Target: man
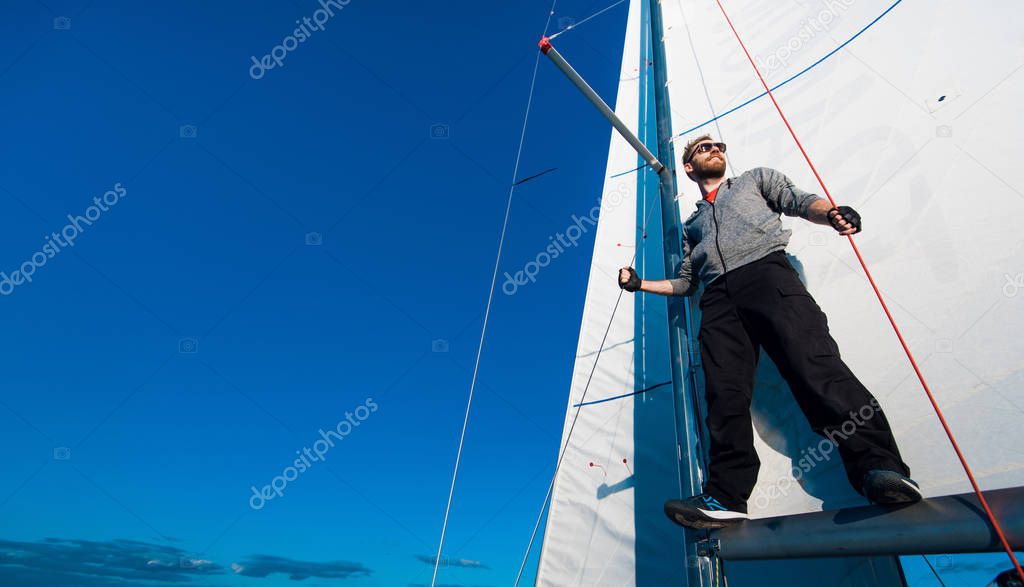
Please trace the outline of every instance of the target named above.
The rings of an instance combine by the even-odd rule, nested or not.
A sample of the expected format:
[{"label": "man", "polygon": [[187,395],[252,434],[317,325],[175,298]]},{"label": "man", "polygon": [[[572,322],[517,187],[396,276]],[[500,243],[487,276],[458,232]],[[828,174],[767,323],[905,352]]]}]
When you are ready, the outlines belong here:
[{"label": "man", "polygon": [[842,361],[837,344],[829,334],[826,317],[804,286],[783,252],[792,232],[782,227],[780,215],[798,216],[815,223],[833,226],[842,236],[861,232],[861,218],[851,207],[832,207],[827,200],[797,189],[784,174],[763,167],[726,180],[726,145],[704,135],[688,143],[681,158],[685,174],[698,184],[703,198],[683,226],[683,260],[676,279],[643,281],[631,266],[620,269],[619,284],[623,289],[672,296],[692,296],[701,281],[706,285],[701,301],[700,349],[706,382],[707,426],[710,433],[708,479],[701,495],[665,503],[666,515],[682,525],[697,528],[720,528],[747,518],[746,503],[756,482],[760,462],[754,448],[750,405],[759,350],[763,347],[791,389],[814,432],[836,441],[850,484],[874,503],[889,504],[917,502],[922,496],[900,456],[889,425],[876,400]]}]

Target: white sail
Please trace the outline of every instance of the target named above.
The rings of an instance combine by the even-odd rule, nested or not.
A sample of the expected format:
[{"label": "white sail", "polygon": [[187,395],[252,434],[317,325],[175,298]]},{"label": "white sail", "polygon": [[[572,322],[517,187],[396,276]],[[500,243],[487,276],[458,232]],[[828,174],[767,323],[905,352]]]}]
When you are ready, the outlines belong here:
[{"label": "white sail", "polygon": [[[1024,371],[1018,333],[1024,330],[1024,243],[1015,222],[1024,211],[1024,187],[1013,172],[1020,155],[1021,118],[1015,112],[1024,94],[1024,16],[1009,2],[845,0],[782,4],[766,0],[730,0],[726,9],[771,86],[780,84],[776,96],[839,204],[851,205],[863,215],[865,231],[854,237],[983,489],[1024,486]],[[649,205],[642,174],[616,175],[638,166],[635,150],[613,132],[601,210],[563,436],[565,455],[555,479],[537,577],[537,585],[683,585],[686,562],[681,534],[660,518],[660,501],[674,497],[674,443],[644,431],[674,424],[649,419],[670,394],[653,391],[582,407],[573,427],[579,402],[623,395],[662,382],[664,332],[649,296],[624,295],[617,308],[616,269],[630,262],[639,227]],[[970,491],[967,479],[848,243],[830,228],[785,217],[793,235],[787,252],[824,312],[846,362],[878,400],[894,430],[903,457],[927,497]],[[664,0],[661,5],[666,58],[671,125],[680,143],[706,131],[727,142],[732,175],[760,165],[779,169],[807,191],[821,193],[810,171],[763,89],[714,0]],[[755,445],[763,465],[748,508],[755,519],[866,503],[849,486],[838,454],[813,433],[771,361],[762,355],[754,398]],[[792,584],[796,577],[812,576],[835,585],[888,584],[898,572],[891,558],[730,564],[730,584]],[[655,141],[644,133],[650,122],[645,32],[647,0],[631,0],[615,111],[653,150]],[[696,185],[678,173],[680,214],[688,217],[700,195]],[[657,278],[657,268],[649,263],[642,275]],[[649,466],[630,470],[638,460]]]},{"label": "white sail", "polygon": [[[1022,14],[1013,2],[850,0],[782,4],[765,0],[732,0],[724,4],[771,87],[811,67],[774,93],[839,204],[851,205],[863,216],[865,231],[854,237],[983,489],[1024,485],[1024,370],[1024,354],[1018,337],[1024,328],[1024,242],[1014,220],[1024,213],[1024,186],[1015,173],[1022,155],[1019,105],[1024,97]],[[971,491],[964,473],[848,243],[827,227],[787,218],[793,233],[788,252],[825,314],[846,362],[878,399],[892,425],[903,456],[927,497]],[[750,505],[753,518],[863,504],[863,499],[848,488],[837,452],[822,460],[807,456],[823,440],[812,433],[767,357],[763,357],[754,402],[756,440],[762,466]],[[666,0],[663,7],[673,126],[677,133],[693,128],[764,92],[715,1]],[[779,169],[805,190],[822,193],[769,99],[765,96],[687,134],[680,142],[707,131],[727,141],[732,175],[760,165]],[[688,217],[700,195],[695,184],[680,176],[680,213]],[[848,45],[823,61],[818,61],[853,37]]]}]

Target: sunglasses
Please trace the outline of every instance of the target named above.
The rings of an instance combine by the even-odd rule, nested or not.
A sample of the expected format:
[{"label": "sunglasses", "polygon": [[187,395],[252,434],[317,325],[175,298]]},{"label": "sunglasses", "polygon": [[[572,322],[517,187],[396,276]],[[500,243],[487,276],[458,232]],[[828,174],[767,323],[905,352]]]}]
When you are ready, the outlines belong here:
[{"label": "sunglasses", "polygon": [[696,146],[691,152],[689,156],[684,163],[688,163],[699,153],[709,153],[713,148],[717,148],[722,153],[726,153],[726,144],[721,142],[713,143],[709,142],[707,143],[702,143]]}]

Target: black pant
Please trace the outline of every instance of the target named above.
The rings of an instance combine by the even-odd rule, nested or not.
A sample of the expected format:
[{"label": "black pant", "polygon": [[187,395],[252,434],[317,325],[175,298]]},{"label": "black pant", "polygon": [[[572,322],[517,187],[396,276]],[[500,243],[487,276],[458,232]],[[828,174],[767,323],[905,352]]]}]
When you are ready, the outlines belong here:
[{"label": "black pant", "polygon": [[826,317],[809,293],[782,251],[776,251],[759,260],[727,272],[707,287],[700,302],[702,319],[699,337],[703,367],[706,378],[707,423],[710,435],[708,482],[704,490],[731,507],[743,508],[754,487],[760,463],[754,448],[750,405],[759,350],[762,346],[788,384],[814,432],[836,441],[851,485],[860,493],[863,475],[870,469],[887,469],[909,475],[909,469],[901,458],[888,423],[877,402],[841,359],[838,346],[829,333]]}]

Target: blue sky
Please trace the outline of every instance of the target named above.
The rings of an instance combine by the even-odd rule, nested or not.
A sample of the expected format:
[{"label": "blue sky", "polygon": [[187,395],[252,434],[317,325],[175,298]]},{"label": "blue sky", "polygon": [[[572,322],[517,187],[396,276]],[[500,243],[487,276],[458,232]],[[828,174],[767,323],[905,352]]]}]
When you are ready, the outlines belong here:
[{"label": "blue sky", "polygon": [[[536,50],[549,2],[386,3],[352,0],[258,80],[250,76],[253,55],[261,59],[319,7],[317,1],[149,3],[145,2],[28,0],[0,6],[0,85],[9,115],[2,118],[0,269],[8,277],[36,258],[31,281],[14,279],[5,296],[4,383],[0,397],[0,456],[5,464],[0,497],[0,549],[25,564],[0,566],[4,584],[144,587],[174,581],[200,586],[429,584],[501,222]],[[589,264],[591,233],[514,295],[495,298],[448,536],[443,584],[500,585],[513,579],[554,465]],[[542,63],[519,177],[559,168],[517,189],[501,271],[516,271],[598,200],[609,129],[547,62]],[[625,19],[624,4],[560,38],[560,47],[601,94],[613,98]],[[258,510],[250,508],[251,487],[268,485],[330,429],[346,432]],[[608,4],[565,0],[554,18],[580,18]]]},{"label": "blue sky", "polygon": [[[124,190],[91,224],[78,223],[73,239],[2,299],[7,323],[3,359],[7,375],[0,399],[0,444],[6,480],[0,494],[0,536],[9,552],[80,562],[105,552],[116,560],[153,559],[140,576],[115,571],[145,586],[144,578],[182,577],[197,585],[294,585],[288,574],[244,575],[306,563],[340,563],[304,584],[398,585],[429,583],[432,566],[420,558],[435,553],[536,48],[548,3],[384,3],[353,0],[259,80],[250,78],[251,57],[266,55],[320,6],[315,1],[151,3],[47,0],[6,3],[0,10],[0,82],[9,115],[2,119],[0,270],[11,276],[109,190]],[[582,305],[591,234],[514,296],[497,294],[448,535],[448,557],[468,561],[443,568],[442,583],[467,585],[506,585],[514,576],[554,463]],[[521,177],[556,166],[558,170],[518,189],[502,268],[515,271],[597,200],[609,130],[542,61]],[[586,34],[562,43],[605,95],[615,89],[625,6],[587,24]],[[249,508],[250,486],[264,486],[369,397],[379,408],[260,510]],[[68,583],[53,569],[3,571],[27,585]],[[595,3],[566,1],[560,17],[590,13]],[[435,124],[447,129],[448,138],[430,138]],[[321,245],[305,245],[309,232],[321,233]],[[176,559],[212,561],[183,569]],[[448,352],[431,352],[436,339],[447,341]]]}]

